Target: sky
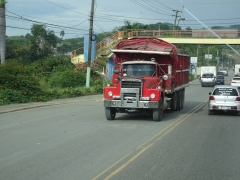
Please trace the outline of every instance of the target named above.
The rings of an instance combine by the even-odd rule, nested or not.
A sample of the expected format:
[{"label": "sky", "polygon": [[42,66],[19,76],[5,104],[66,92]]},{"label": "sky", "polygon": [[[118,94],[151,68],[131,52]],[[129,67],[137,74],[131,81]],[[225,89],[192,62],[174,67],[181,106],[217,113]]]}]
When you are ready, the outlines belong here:
[{"label": "sky", "polygon": [[[151,24],[168,22],[173,24],[177,13],[177,18],[176,22],[184,29],[188,27],[195,29],[201,29],[206,28],[198,21],[201,21],[206,27],[219,26],[228,27],[232,25],[240,24],[240,15],[239,11],[240,7],[240,0],[95,0],[94,7],[94,20],[93,29],[94,33],[110,32],[115,28],[124,25],[124,19],[134,23]],[[28,33],[31,33],[31,28],[33,24],[45,24],[47,30],[53,30],[56,36],[60,37],[60,32],[64,30],[65,34],[63,39],[75,38],[82,37],[89,32],[89,20],[92,0],[6,0],[6,32],[7,36],[24,36]]]}]

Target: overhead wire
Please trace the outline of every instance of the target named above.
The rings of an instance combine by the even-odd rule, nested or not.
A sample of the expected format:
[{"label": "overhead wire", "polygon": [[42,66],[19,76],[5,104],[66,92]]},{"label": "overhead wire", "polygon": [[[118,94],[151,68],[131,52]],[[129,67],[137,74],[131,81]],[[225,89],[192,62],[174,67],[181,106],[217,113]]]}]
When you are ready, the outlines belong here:
[{"label": "overhead wire", "polygon": [[169,14],[164,13],[166,14],[162,13],[161,13],[144,5],[140,3],[135,0],[129,0],[131,1],[139,6],[143,7],[143,8],[148,10],[152,12],[153,12],[167,16],[172,16]]},{"label": "overhead wire", "polygon": [[[143,0],[141,0],[152,8],[159,10],[159,9],[156,8],[159,7],[159,4],[156,4],[152,2],[150,3],[149,1]],[[164,11],[160,11],[166,14],[168,14],[168,13]],[[161,6],[160,8],[162,8]],[[165,10],[165,7],[164,8]]]},{"label": "overhead wire", "polygon": [[80,13],[76,11],[74,11],[65,7],[59,5],[48,0],[42,0],[45,1],[54,5],[62,8],[76,13],[81,15],[90,16],[82,13]]},{"label": "overhead wire", "polygon": [[6,11],[7,11],[17,16],[16,19],[18,19],[28,21],[34,23],[43,24],[56,27],[60,27],[72,29],[78,30],[82,30],[85,31],[85,29],[79,29],[67,26],[64,26],[53,24],[42,22],[29,19],[26,18],[15,13],[13,13],[10,11],[6,9]]}]

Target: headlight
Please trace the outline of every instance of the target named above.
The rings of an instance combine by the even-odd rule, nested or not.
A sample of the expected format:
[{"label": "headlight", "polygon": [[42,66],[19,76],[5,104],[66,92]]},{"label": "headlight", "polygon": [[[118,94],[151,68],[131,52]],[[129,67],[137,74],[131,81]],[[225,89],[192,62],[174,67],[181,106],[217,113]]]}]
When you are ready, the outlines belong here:
[{"label": "headlight", "polygon": [[113,94],[110,90],[108,93],[108,96],[112,96]]},{"label": "headlight", "polygon": [[156,96],[153,92],[150,96],[153,100]]}]

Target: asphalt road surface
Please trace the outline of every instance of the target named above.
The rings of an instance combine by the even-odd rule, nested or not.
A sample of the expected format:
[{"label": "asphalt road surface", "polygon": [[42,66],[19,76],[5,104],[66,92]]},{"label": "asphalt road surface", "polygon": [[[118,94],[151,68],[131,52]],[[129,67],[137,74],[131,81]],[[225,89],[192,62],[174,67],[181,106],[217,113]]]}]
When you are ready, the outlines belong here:
[{"label": "asphalt road surface", "polygon": [[[219,180],[240,179],[240,118],[232,114],[221,113],[209,116],[207,112],[207,104],[208,94],[214,87],[202,87],[197,79],[187,87],[184,108],[180,111],[165,111],[161,122],[153,122],[150,117],[143,114],[117,114],[115,121],[106,121],[104,111],[102,96],[94,96],[95,100],[90,96],[81,101],[71,102],[66,101],[53,105],[6,112],[0,114],[0,180],[74,180],[103,179],[126,180],[144,179],[179,180],[185,179],[196,180]],[[229,84],[234,73],[230,72],[224,84]]]}]

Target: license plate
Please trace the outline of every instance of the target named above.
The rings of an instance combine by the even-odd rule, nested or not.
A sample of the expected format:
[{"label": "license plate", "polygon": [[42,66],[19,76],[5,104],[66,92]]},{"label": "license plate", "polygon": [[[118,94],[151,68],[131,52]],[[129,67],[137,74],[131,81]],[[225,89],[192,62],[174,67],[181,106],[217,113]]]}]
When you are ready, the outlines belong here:
[{"label": "license plate", "polygon": [[229,109],[229,107],[221,107],[221,109],[225,110]]}]

